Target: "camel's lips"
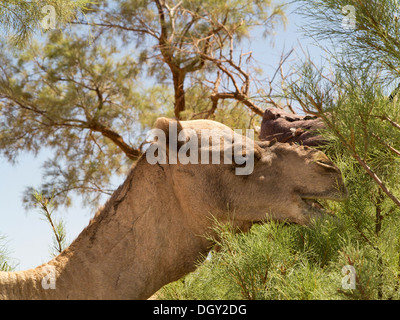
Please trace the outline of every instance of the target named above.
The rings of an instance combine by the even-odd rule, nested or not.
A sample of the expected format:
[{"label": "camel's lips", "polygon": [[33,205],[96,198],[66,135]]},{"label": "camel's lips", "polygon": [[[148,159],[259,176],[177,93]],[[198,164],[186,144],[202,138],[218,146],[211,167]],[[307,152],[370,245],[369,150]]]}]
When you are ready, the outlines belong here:
[{"label": "camel's lips", "polygon": [[305,204],[306,204],[309,209],[310,212],[322,213],[324,212],[324,208],[322,204],[315,199],[302,199]]},{"label": "camel's lips", "polygon": [[306,209],[309,213],[318,215],[325,214],[334,214],[328,210],[324,209],[326,208],[317,200],[345,201],[349,197],[348,192],[344,184],[338,184],[333,190],[326,192],[314,194],[301,194],[300,197],[302,201],[305,205],[307,209]]},{"label": "camel's lips", "polygon": [[345,201],[348,197],[349,195],[347,190],[345,186],[343,185],[342,185],[334,191],[318,194],[304,194],[300,195],[300,196],[303,201],[308,200],[314,201],[321,200],[325,200],[340,201],[338,202]]},{"label": "camel's lips", "polygon": [[309,213],[319,216],[324,215],[335,216],[335,212],[327,208],[317,200],[315,199],[302,199],[307,207],[308,214]]}]

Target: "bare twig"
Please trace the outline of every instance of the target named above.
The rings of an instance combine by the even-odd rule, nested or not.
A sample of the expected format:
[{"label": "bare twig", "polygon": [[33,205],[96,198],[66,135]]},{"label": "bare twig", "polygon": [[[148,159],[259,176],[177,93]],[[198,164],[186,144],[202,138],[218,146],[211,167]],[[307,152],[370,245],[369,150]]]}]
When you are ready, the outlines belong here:
[{"label": "bare twig", "polygon": [[387,143],[380,137],[374,133],[372,133],[370,134],[374,137],[380,142],[384,145],[395,154],[400,156],[400,151],[396,149]]},{"label": "bare twig", "polygon": [[58,222],[55,222],[52,215],[53,211],[52,206],[53,208],[52,200],[47,199],[41,194],[36,191],[34,191],[32,195],[34,198],[36,203],[41,211],[46,221],[48,221],[52,229],[54,235],[55,243],[54,249],[55,249],[57,253],[61,253],[65,249],[66,245],[65,240],[66,240],[66,236],[64,228],[62,221]]},{"label": "bare twig", "polygon": [[395,127],[395,128],[400,130],[400,125],[391,119],[390,117],[386,116],[375,115],[373,116],[382,120],[387,121],[394,127]]}]

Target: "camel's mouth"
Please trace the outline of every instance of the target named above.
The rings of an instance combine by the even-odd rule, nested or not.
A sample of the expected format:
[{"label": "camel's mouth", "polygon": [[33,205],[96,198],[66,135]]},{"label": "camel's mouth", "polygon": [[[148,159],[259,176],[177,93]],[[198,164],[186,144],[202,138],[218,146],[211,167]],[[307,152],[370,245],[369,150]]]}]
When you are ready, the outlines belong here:
[{"label": "camel's mouth", "polygon": [[325,212],[324,207],[318,200],[314,199],[306,199],[302,198],[302,200],[304,203],[309,213],[313,213],[320,214]]},{"label": "camel's mouth", "polygon": [[302,201],[303,205],[303,210],[309,215],[321,216],[323,214],[328,214],[330,215],[334,213],[326,209],[326,205],[321,204],[321,199],[323,203],[325,200],[338,201],[345,201],[348,197],[348,192],[345,186],[342,184],[337,187],[325,192],[313,194],[301,194],[300,197]]},{"label": "camel's mouth", "polygon": [[345,186],[341,186],[340,188],[337,188],[331,191],[326,192],[317,194],[301,194],[300,196],[303,201],[310,201],[325,200],[340,201],[338,202],[345,201],[348,197],[348,192]]},{"label": "camel's mouth", "polygon": [[316,199],[306,198],[302,198],[302,202],[304,203],[304,208],[307,213],[315,216],[319,216],[327,214],[327,215],[334,216],[335,214],[333,211],[327,208],[327,204],[323,202],[325,202],[325,200],[332,200],[331,198],[327,199],[323,199],[319,198],[318,200]]}]

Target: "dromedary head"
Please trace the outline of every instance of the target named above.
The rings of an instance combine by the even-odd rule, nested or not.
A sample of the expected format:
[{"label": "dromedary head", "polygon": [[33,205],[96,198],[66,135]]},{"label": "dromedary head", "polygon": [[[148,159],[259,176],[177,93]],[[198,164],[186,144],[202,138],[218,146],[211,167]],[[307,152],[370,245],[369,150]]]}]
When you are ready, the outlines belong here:
[{"label": "dromedary head", "polygon": [[212,245],[206,236],[213,228],[214,219],[231,223],[240,230],[248,230],[252,223],[262,222],[269,219],[304,224],[309,223],[316,211],[312,205],[314,199],[341,200],[347,195],[340,172],[323,153],[310,148],[271,142],[256,143],[250,139],[217,122],[205,120],[179,122],[160,117],[153,132],[155,141],[133,167],[127,178],[72,244],[57,257],[34,269],[17,272],[0,272],[0,299],[147,299],[165,284],[178,279],[196,268],[196,262],[208,253]]},{"label": "dromedary head", "polygon": [[[169,166],[172,182],[176,186],[175,193],[183,208],[194,215],[204,214],[205,207],[214,215],[221,218],[228,213],[235,223],[243,226],[268,219],[305,224],[309,223],[312,216],[320,213],[312,201],[317,199],[344,200],[347,194],[339,169],[320,151],[307,147],[275,142],[257,142],[234,132],[229,128],[217,122],[204,120],[178,122],[160,117],[155,126],[166,134],[166,144],[165,157],[171,161],[170,154],[174,153],[176,160],[173,165]],[[171,133],[176,127],[177,133],[175,139],[178,143],[171,148]],[[219,163],[211,163],[212,153],[219,153]],[[212,144],[212,140],[217,134],[220,144]],[[209,163],[204,163],[204,154]],[[239,169],[247,169],[240,173]],[[188,155],[194,151],[195,155]]]}]

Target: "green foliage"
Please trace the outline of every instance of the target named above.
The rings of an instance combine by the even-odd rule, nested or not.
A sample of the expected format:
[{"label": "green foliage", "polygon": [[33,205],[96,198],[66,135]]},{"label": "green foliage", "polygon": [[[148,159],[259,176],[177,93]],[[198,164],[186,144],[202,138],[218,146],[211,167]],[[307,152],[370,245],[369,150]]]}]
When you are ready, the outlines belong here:
[{"label": "green foliage", "polygon": [[48,222],[51,227],[53,235],[53,245],[51,248],[50,252],[53,257],[59,254],[68,246],[66,234],[65,224],[63,220],[59,219],[55,220],[54,213],[54,204],[53,199],[47,199],[41,194],[36,191],[32,192],[32,197],[35,203],[38,208],[40,213],[43,217],[43,220]]},{"label": "green foliage", "polygon": [[[400,249],[399,245],[400,225],[400,207],[396,201],[400,195],[399,177],[400,107],[396,100],[392,101],[385,95],[380,75],[372,72],[373,68],[358,69],[339,55],[332,74],[325,74],[309,61],[303,65],[299,79],[289,87],[292,97],[298,101],[305,111],[320,115],[326,124],[326,129],[322,132],[330,143],[320,148],[327,153],[341,170],[350,196],[342,203],[323,201],[326,213],[334,214],[315,221],[312,226],[307,227],[273,222],[253,227],[248,234],[236,234],[228,228],[219,228],[216,242],[222,249],[217,252],[213,251],[210,259],[203,262],[198,270],[184,279],[163,288],[158,294],[160,298],[199,299],[400,299]],[[343,267],[354,267],[354,289],[347,289],[342,283],[347,275],[341,272]]]},{"label": "green foliage", "polygon": [[[329,143],[321,148],[341,170],[350,196],[343,203],[324,201],[323,205],[328,215],[308,227],[272,222],[262,225],[253,226],[248,234],[236,234],[227,227],[220,227],[217,231],[218,236],[216,242],[222,249],[212,252],[211,258],[202,263],[198,270],[179,281],[166,286],[157,295],[163,299],[377,299],[400,299],[400,249],[399,245],[400,225],[400,207],[396,201],[400,198],[399,174],[400,126],[400,106],[398,101],[388,99],[381,75],[373,72],[374,66],[361,69],[346,60],[346,56],[335,56],[332,74],[326,74],[309,61],[303,65],[298,78],[289,88],[292,96],[307,112],[322,116],[327,128],[322,131]],[[342,271],[345,266],[354,268],[354,290],[343,285],[347,275]]]},{"label": "green foliage", "polygon": [[13,271],[15,268],[15,266],[12,261],[9,255],[9,251],[7,248],[7,244],[6,239],[4,236],[0,235],[0,271]]},{"label": "green foliage", "polygon": [[[85,20],[81,20],[82,25],[94,25],[109,37],[118,37],[125,43],[134,42],[138,51],[139,62],[146,63],[146,70],[148,75],[155,78],[158,83],[172,83],[174,92],[174,113],[177,118],[181,118],[181,114],[189,105],[185,100],[185,91],[187,87],[195,86],[200,82],[204,84],[216,82],[216,70],[221,69],[227,85],[227,91],[232,92],[232,70],[238,77],[238,68],[244,68],[239,62],[228,61],[227,56],[232,55],[231,48],[239,46],[243,40],[251,38],[251,32],[257,28],[263,30],[265,36],[272,33],[277,24],[286,22],[282,4],[276,4],[269,0],[246,2],[234,0],[230,1],[175,1],[167,2],[156,0],[151,1],[123,0],[117,5],[112,1],[100,1],[91,14]],[[237,95],[230,99],[239,99]],[[144,41],[147,45],[143,46]]]},{"label": "green foliage", "polygon": [[32,35],[32,33],[38,30],[45,31],[41,24],[48,13],[45,6],[52,6],[54,9],[55,17],[55,28],[59,29],[67,23],[74,19],[77,15],[78,11],[82,12],[86,10],[86,6],[92,2],[88,0],[47,0],[35,1],[13,0],[2,0],[0,4],[0,30],[14,45],[24,45]]},{"label": "green foliage", "polygon": [[218,242],[222,249],[217,252],[213,251],[210,259],[205,261],[196,272],[177,282],[166,286],[159,293],[159,298],[200,299],[328,299],[335,294],[335,289],[340,287],[340,276],[335,280],[335,274],[327,262],[328,257],[337,257],[338,241],[330,239],[330,235],[336,234],[340,226],[333,221],[326,224],[320,223],[318,227],[311,229],[272,222],[264,225],[254,226],[248,234],[235,235],[230,229],[220,229],[218,235],[222,238]]},{"label": "green foliage", "polygon": [[[150,128],[159,114],[168,114],[168,105],[163,105],[164,100],[168,98],[168,93],[163,86],[155,86],[148,88],[140,87],[136,80],[141,67],[128,55],[122,55],[111,42],[107,47],[101,43],[82,39],[77,36],[55,33],[46,45],[35,44],[18,54],[18,59],[5,51],[0,58],[3,65],[0,75],[0,106],[1,110],[0,153],[11,161],[15,161],[20,153],[28,151],[36,153],[46,148],[54,151],[54,157],[44,163],[44,184],[36,188],[48,198],[54,193],[57,204],[70,205],[72,191],[85,197],[86,203],[97,203],[102,194],[110,195],[113,191],[112,177],[125,174],[134,158],[141,153],[135,147],[144,142],[146,130]],[[30,188],[26,191],[25,204],[31,205]]]},{"label": "green foliage", "polygon": [[[328,202],[324,203],[326,210],[335,212],[335,215],[328,215],[314,222],[310,227],[273,222],[255,226],[246,234],[236,234],[227,226],[218,226],[216,244],[221,248],[217,251],[212,251],[210,257],[200,264],[198,269],[184,278],[166,286],[156,294],[159,299],[303,299],[307,300],[322,299],[399,299],[400,245],[399,239],[400,217],[400,210],[392,205],[390,201],[385,201],[382,211],[389,217],[383,222],[380,233],[376,234],[375,200],[372,195],[377,186],[348,158],[342,158],[337,161],[344,174],[351,197],[343,203]],[[343,266],[353,266],[355,271],[355,289],[346,289],[341,286],[345,275],[342,271]]]},{"label": "green foliage", "polygon": [[[203,1],[171,1],[167,3],[160,1],[122,0],[116,5],[115,1],[109,0],[103,0],[93,7],[87,18],[90,23],[107,27],[108,31],[115,35],[121,36],[124,41],[133,40],[138,44],[142,43],[145,39],[152,45],[148,46],[138,46],[142,60],[150,62],[149,67],[150,73],[163,81],[165,73],[160,72],[160,68],[168,68],[165,62],[154,60],[154,44],[161,53],[165,50],[171,58],[170,63],[179,68],[189,67],[187,71],[191,72],[200,69],[196,67],[201,58],[196,48],[198,44],[202,48],[209,46],[207,50],[213,51],[230,44],[225,36],[229,33],[234,34],[238,41],[250,38],[250,32],[256,27],[262,27],[266,34],[271,33],[276,25],[286,21],[282,5],[276,4],[269,0],[261,0],[246,2],[236,0],[224,1],[215,0]],[[215,34],[220,34],[219,43],[214,40],[208,42],[207,38]],[[162,43],[166,47],[159,47]]]},{"label": "green foliage", "polygon": [[348,155],[358,160],[360,165],[366,164],[372,172],[376,174],[387,186],[396,187],[399,173],[397,169],[400,163],[400,127],[398,123],[400,119],[400,105],[396,100],[391,102],[385,94],[385,89],[380,82],[379,75],[371,76],[373,72],[370,68],[356,69],[340,57],[334,65],[336,72],[328,78],[323,72],[306,63],[300,73],[302,80],[292,84],[290,88],[292,97],[300,102],[305,111],[319,115],[324,119],[327,128],[325,133],[337,148],[340,146],[342,150],[346,150]]},{"label": "green foliage", "polygon": [[[399,60],[400,62],[399,38],[400,30],[398,13],[400,8],[397,0],[372,0],[366,1],[350,0],[298,0],[297,2],[302,4],[301,11],[305,17],[307,22],[304,28],[307,34],[312,36],[316,39],[320,39],[332,41],[334,48],[340,48],[351,59],[353,65],[358,69],[365,64],[371,64],[379,71],[385,70],[391,81],[399,77]],[[345,18],[350,18],[348,9],[345,6],[352,6],[355,16],[355,23],[354,28],[343,28],[343,22]]]},{"label": "green foliage", "polygon": [[[254,28],[263,28],[266,34],[270,33],[277,23],[285,21],[283,6],[274,4],[268,0],[245,3],[241,1],[184,1],[174,3],[158,1],[79,1],[73,3],[85,14],[76,14],[60,6],[70,4],[64,0],[54,0],[35,3],[4,2],[3,6],[17,10],[18,14],[32,13],[32,20],[26,19],[26,29],[38,18],[41,4],[53,4],[57,9],[57,15],[75,20],[65,31],[55,30],[47,33],[38,42],[32,41],[22,50],[1,43],[0,65],[0,154],[13,163],[25,152],[37,154],[43,150],[50,151],[53,156],[43,164],[43,180],[41,186],[28,186],[23,200],[27,208],[32,207],[32,189],[36,189],[48,199],[54,194],[54,205],[71,205],[72,194],[82,196],[85,204],[97,206],[102,196],[110,196],[131,165],[142,153],[147,133],[158,116],[174,117],[178,114],[181,119],[212,118],[237,128],[249,128],[259,125],[259,120],[243,103],[248,97],[234,103],[235,95],[226,100],[222,99],[214,110],[210,99],[216,77],[217,63],[205,58],[228,53],[233,37],[237,46],[244,39],[250,39]],[[231,92],[233,82],[225,75],[221,81],[221,89]],[[38,5],[34,11],[29,5]],[[182,108],[177,111],[178,100]]]},{"label": "green foliage", "polygon": [[[378,212],[386,196],[400,208],[400,196],[397,182],[399,177],[400,145],[400,107],[396,97],[400,87],[391,92],[393,80],[399,79],[397,64],[399,60],[398,45],[398,2],[390,0],[362,2],[358,1],[324,0],[315,1],[301,0],[299,2],[304,4],[305,14],[312,22],[305,27],[307,34],[324,39],[329,38],[335,46],[339,46],[343,50],[331,54],[331,72],[327,73],[327,69],[319,69],[312,61],[307,61],[302,68],[298,79],[289,86],[290,95],[300,104],[304,111],[323,117],[328,133],[365,171],[373,180],[379,188],[379,196],[374,195]],[[350,28],[345,28],[340,20],[346,19],[347,9],[354,11],[356,17],[349,17],[356,23]]]}]

